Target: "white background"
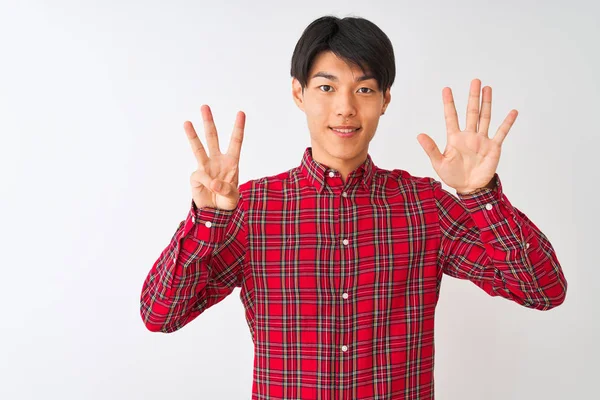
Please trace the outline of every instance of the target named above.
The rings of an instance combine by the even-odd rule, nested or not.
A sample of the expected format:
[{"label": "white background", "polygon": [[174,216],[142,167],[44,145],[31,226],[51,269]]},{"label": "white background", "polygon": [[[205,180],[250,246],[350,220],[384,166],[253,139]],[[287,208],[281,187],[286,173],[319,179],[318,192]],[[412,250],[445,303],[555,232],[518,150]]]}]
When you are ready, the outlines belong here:
[{"label": "white background", "polygon": [[238,290],[182,329],[170,335],[146,331],[139,314],[139,298],[144,278],[188,211],[190,203],[189,177],[196,164],[182,127],[185,119],[194,122],[204,143],[200,105],[211,105],[221,140],[221,148],[226,150],[237,110],[245,110],[247,117],[239,183],[295,168],[310,141],[304,114],[293,104],[289,71],[293,48],[307,24],[324,14],[370,18],[390,37],[395,49],[397,72],[391,103],[369,148],[375,164],[383,168],[408,170],[412,175],[438,177],[415,137],[422,132],[431,135],[443,152],[445,133],[441,93],[444,85],[453,88],[463,129],[469,83],[474,77],[493,88],[491,136],[513,107],[520,113],[504,144],[498,172],[509,200],[529,216],[552,241],[570,286],[563,306],[544,312],[528,309],[504,299],[490,297],[472,283],[444,276],[436,322],[436,399],[558,399],[594,397],[599,350],[598,335],[598,169],[599,51],[598,6],[591,1],[537,2],[429,1],[230,2],[172,1],[1,1],[0,6],[0,245],[0,399],[250,399],[252,377],[253,348]]}]

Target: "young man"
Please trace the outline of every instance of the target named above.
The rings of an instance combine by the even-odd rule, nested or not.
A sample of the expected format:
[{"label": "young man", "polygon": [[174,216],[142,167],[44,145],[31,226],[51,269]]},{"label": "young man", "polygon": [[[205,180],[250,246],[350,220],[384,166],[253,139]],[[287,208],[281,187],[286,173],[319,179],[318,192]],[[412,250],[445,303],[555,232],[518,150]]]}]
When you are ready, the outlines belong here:
[{"label": "young man", "polygon": [[209,106],[201,106],[209,156],[190,122],[183,124],[199,166],[191,177],[193,199],[189,213],[146,277],[141,296],[141,317],[150,331],[174,332],[239,288],[255,350],[252,399],[434,399],[434,316],[443,274],[471,281],[492,296],[501,296],[529,308],[547,310],[562,304],[568,286],[552,245],[536,225],[508,201],[496,172],[502,143],[516,117],[516,109],[510,112],[493,138],[488,137],[492,88],[484,87],[481,110],[479,105],[480,81],[472,81],[465,130],[460,130],[450,88],[442,89],[448,139],[443,155],[430,137],[421,133],[419,140],[441,180],[458,192],[456,197],[448,192],[434,178],[413,176],[403,169],[385,170],[375,165],[367,150],[391,98],[390,89],[395,77],[394,56],[390,40],[376,25],[364,19],[325,17],[313,21],[305,30],[294,51],[291,70],[293,100],[306,115],[311,141],[298,166],[284,173],[238,184],[238,165],[246,115],[239,111],[227,153],[222,155]]}]

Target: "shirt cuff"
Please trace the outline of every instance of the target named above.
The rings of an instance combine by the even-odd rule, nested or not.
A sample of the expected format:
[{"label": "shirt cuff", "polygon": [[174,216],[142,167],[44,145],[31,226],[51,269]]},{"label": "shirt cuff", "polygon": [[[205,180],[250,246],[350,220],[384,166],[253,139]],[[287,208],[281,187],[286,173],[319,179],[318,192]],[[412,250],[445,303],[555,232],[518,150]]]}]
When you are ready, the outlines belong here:
[{"label": "shirt cuff", "polygon": [[492,189],[488,188],[477,193],[473,194],[456,194],[469,213],[481,232],[481,238],[484,243],[492,243],[497,240],[494,227],[497,227],[504,222],[511,215],[512,206],[506,197],[503,193],[503,188],[498,174],[495,174],[496,183],[496,187]]},{"label": "shirt cuff", "polygon": [[190,236],[190,235],[199,240],[211,243],[220,242],[225,230],[222,228],[226,228],[235,210],[226,210],[208,207],[197,208],[193,200],[186,218],[180,239]]},{"label": "shirt cuff", "polygon": [[481,188],[474,191],[470,193],[456,193],[457,197],[463,202],[468,209],[476,209],[480,206],[488,203],[493,200],[501,200],[503,191],[502,186],[498,173],[495,173],[493,179],[495,182],[495,188]]}]

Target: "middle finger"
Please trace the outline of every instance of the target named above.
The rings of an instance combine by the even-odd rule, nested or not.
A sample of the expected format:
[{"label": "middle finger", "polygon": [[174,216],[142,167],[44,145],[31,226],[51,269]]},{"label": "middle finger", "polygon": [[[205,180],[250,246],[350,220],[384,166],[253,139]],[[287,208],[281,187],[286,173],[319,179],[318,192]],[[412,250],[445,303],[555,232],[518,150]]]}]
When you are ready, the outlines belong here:
[{"label": "middle finger", "polygon": [[466,131],[477,132],[477,125],[479,117],[479,106],[481,85],[481,81],[478,79],[474,79],[471,83],[468,102],[467,110]]}]

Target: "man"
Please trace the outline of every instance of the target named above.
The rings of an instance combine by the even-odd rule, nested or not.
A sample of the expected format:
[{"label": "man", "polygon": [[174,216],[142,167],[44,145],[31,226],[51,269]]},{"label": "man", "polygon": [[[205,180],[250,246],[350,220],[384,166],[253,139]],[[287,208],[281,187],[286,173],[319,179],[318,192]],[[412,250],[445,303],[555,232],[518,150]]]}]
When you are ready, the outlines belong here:
[{"label": "man", "polygon": [[496,172],[502,143],[518,114],[512,110],[491,139],[488,135],[491,106],[491,87],[484,87],[480,109],[480,80],[471,82],[465,130],[460,130],[450,87],[442,90],[448,138],[443,154],[429,136],[422,134],[417,137],[441,180],[458,192],[453,196],[434,178],[413,176],[403,169],[385,170],[374,165],[367,148],[391,99],[390,91],[395,75],[393,48],[387,36],[374,24],[362,18],[339,18],[327,16],[313,21],[305,30],[294,51],[291,70],[293,100],[306,115],[312,142],[297,167],[274,176],[248,181],[238,186],[238,167],[246,115],[239,111],[227,153],[222,155],[209,106],[201,106],[209,155],[188,120],[183,124],[199,167],[191,176],[192,200],[190,211],[146,277],[141,296],[141,315],[149,331],[171,332],[179,329],[238,288],[255,349],[252,399],[434,399],[434,315],[443,273],[471,281],[492,296],[501,296],[531,309],[548,310],[563,303],[568,286],[552,245],[536,225],[508,201]]}]

